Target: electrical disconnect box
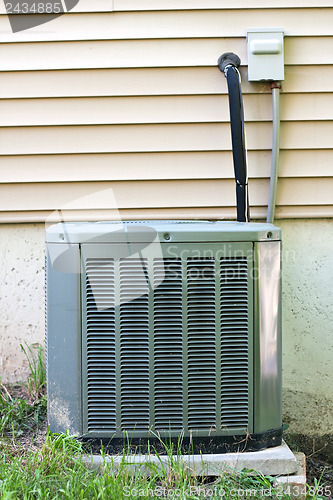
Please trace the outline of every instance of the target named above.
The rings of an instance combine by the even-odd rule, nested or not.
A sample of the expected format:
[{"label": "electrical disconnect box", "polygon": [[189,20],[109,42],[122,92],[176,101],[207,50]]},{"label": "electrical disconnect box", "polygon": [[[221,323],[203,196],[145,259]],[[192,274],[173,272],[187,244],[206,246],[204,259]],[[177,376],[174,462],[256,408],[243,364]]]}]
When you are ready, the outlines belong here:
[{"label": "electrical disconnect box", "polygon": [[284,28],[248,28],[247,33],[248,59],[248,81],[279,81],[284,80],[284,48],[283,46]]}]

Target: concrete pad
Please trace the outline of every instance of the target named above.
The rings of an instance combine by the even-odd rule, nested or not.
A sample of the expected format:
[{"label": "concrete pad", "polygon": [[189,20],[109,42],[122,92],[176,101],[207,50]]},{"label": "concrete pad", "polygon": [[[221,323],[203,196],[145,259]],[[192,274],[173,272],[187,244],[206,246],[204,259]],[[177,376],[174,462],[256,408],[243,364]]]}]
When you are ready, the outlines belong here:
[{"label": "concrete pad", "polygon": [[[276,476],[284,476],[295,473],[298,469],[299,465],[295,456],[285,442],[280,446],[255,452],[216,454],[190,455],[183,455],[180,459],[184,465],[188,467],[194,474],[204,476],[216,476],[227,470],[233,470],[240,471],[244,469],[252,469],[265,475]],[[121,456],[106,456],[106,460],[116,468],[125,463],[131,467],[144,469],[147,474],[149,474],[149,468],[162,468],[162,464],[167,470],[169,466],[169,457],[166,455],[138,455]],[[104,458],[99,455],[93,455],[92,459],[88,457],[85,458],[85,463],[97,468],[102,466],[104,462]],[[175,462],[178,457],[174,457]]]},{"label": "concrete pad", "polygon": [[274,486],[289,495],[293,498],[298,499],[305,499],[307,491],[306,476],[306,464],[305,455],[302,453],[296,453],[295,456],[297,460],[297,469],[293,475],[283,476],[278,477],[274,482]]}]

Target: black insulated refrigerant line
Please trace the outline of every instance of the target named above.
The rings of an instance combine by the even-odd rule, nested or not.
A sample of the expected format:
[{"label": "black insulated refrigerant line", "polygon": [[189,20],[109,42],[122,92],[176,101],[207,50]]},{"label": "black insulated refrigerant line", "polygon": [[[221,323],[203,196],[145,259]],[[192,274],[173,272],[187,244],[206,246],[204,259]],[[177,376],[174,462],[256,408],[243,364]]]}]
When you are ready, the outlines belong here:
[{"label": "black insulated refrigerant line", "polygon": [[242,222],[249,222],[250,218],[249,210],[248,189],[247,167],[245,142],[243,105],[241,89],[240,76],[238,69],[240,65],[240,59],[236,54],[230,53],[223,53],[218,60],[218,66],[220,71],[224,73],[227,80],[229,99],[230,118],[232,142],[233,157],[236,186],[237,214],[237,221]]}]

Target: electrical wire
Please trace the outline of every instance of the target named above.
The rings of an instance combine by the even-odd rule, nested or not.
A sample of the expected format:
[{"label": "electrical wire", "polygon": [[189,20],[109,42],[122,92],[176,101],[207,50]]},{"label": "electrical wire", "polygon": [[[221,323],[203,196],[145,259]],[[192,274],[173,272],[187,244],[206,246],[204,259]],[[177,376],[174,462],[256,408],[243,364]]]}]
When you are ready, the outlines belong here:
[{"label": "electrical wire", "polygon": [[272,145],[272,152],[271,169],[270,184],[268,204],[267,217],[267,223],[274,223],[276,199],[279,165],[280,136],[280,89],[277,83],[272,84],[272,100],[273,122]]}]

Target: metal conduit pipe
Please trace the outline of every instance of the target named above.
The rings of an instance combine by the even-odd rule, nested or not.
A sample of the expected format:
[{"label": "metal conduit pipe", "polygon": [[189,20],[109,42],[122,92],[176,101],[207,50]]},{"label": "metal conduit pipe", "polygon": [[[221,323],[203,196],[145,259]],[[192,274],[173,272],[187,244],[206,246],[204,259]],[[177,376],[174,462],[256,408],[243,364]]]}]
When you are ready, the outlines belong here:
[{"label": "metal conduit pipe", "polygon": [[272,93],[272,108],[273,120],[272,143],[272,150],[271,169],[270,184],[267,215],[267,223],[274,223],[275,208],[279,166],[280,135],[280,84],[276,82],[271,83]]}]

